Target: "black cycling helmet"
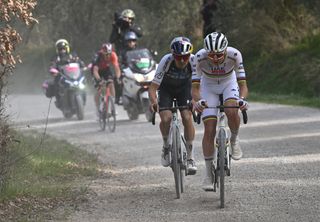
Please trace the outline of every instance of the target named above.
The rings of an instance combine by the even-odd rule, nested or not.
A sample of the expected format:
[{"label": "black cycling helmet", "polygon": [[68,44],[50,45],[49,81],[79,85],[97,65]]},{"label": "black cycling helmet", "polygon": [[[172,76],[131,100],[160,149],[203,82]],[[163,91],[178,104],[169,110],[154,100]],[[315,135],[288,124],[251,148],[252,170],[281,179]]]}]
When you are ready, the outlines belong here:
[{"label": "black cycling helmet", "polygon": [[135,32],[131,31],[130,31],[126,33],[124,37],[125,42],[126,41],[133,40],[137,41],[138,38]]}]

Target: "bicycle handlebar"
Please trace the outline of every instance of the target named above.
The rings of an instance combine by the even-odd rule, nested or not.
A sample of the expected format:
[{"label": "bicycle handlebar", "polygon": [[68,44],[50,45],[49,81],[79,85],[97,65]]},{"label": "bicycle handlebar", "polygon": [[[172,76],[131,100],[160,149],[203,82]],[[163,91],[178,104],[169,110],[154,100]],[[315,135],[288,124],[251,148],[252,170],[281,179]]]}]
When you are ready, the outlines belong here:
[{"label": "bicycle handlebar", "polygon": [[[188,104],[190,105],[183,106],[169,107],[165,107],[159,108],[159,111],[168,110],[173,111],[171,112],[175,112],[179,109],[187,109],[191,110],[194,121],[196,121],[197,116],[196,115],[192,110],[192,103]],[[152,117],[152,125],[155,125],[155,118],[156,112],[153,112]]]},{"label": "bicycle handlebar", "polygon": [[[239,103],[239,106],[227,106],[221,105],[214,107],[205,107],[208,108],[212,108],[212,109],[216,108],[220,109],[223,108],[240,108],[243,104],[243,103],[241,100]],[[245,124],[247,124],[248,120],[248,116],[246,110],[242,110],[243,122]],[[203,113],[198,113],[196,119],[193,120],[198,124],[200,124],[201,120],[201,114]],[[204,101],[202,102],[201,103],[202,106],[206,106],[205,102]]]}]

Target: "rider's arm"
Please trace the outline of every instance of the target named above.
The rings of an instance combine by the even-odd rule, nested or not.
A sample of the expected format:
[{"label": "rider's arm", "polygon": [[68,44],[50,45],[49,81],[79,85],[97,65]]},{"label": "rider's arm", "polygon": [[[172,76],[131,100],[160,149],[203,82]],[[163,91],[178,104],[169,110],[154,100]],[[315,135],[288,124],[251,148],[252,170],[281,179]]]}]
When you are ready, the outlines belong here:
[{"label": "rider's arm", "polygon": [[150,104],[152,105],[157,104],[157,95],[156,93],[159,87],[159,85],[153,82],[152,82],[149,87],[149,96]]},{"label": "rider's arm", "polygon": [[239,95],[241,99],[246,99],[248,96],[248,89],[246,81],[246,77],[245,70],[244,68],[242,55],[239,50],[235,49],[237,53],[234,54],[235,56],[236,65],[235,63],[235,69],[237,80],[239,87],[239,89],[240,95]]},{"label": "rider's arm", "polygon": [[99,69],[97,65],[94,65],[93,68],[93,75],[96,80],[99,81],[101,80],[99,73]]},{"label": "rider's arm", "polygon": [[162,81],[165,74],[168,70],[171,63],[173,61],[172,56],[171,54],[167,54],[161,59],[158,66],[153,80],[150,86],[149,87],[149,97],[151,105],[156,104],[157,104],[157,96],[156,92],[160,86]]},{"label": "rider's arm", "polygon": [[200,100],[201,99],[200,92],[200,85],[201,75],[201,71],[199,67],[199,61],[198,63],[199,58],[198,53],[193,57],[192,58],[191,62],[192,66],[192,88],[191,92],[193,101],[196,102]]},{"label": "rider's arm", "polygon": [[246,81],[242,81],[238,82],[240,94],[240,98],[245,100],[248,96],[248,89]]}]

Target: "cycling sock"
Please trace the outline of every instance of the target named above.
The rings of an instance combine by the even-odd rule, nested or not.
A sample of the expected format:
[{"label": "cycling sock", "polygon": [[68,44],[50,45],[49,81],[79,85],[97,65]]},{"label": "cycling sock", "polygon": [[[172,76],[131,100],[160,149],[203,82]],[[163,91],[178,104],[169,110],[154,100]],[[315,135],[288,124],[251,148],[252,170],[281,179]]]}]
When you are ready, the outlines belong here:
[{"label": "cycling sock", "polygon": [[205,157],[205,159],[206,173],[207,177],[211,177],[212,169],[213,161],[213,157]]},{"label": "cycling sock", "polygon": [[193,141],[186,141],[187,156],[188,161],[190,159],[194,160],[193,144]]},{"label": "cycling sock", "polygon": [[168,148],[169,146],[169,144],[168,137],[163,136],[163,147],[164,147]]},{"label": "cycling sock", "polygon": [[231,132],[231,136],[230,141],[234,142],[236,139],[238,135],[239,129],[235,130],[230,130]]}]

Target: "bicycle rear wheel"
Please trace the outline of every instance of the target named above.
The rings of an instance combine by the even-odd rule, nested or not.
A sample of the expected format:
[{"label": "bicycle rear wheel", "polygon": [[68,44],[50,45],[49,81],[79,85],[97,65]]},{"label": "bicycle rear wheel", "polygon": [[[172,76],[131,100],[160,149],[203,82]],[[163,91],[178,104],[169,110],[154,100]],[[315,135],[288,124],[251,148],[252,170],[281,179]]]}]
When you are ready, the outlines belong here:
[{"label": "bicycle rear wheel", "polygon": [[177,129],[178,128],[173,127],[173,131],[172,136],[173,136],[172,141],[172,146],[171,150],[172,158],[172,167],[174,175],[175,185],[176,192],[177,198],[178,199],[180,198],[182,190],[182,183],[181,167],[179,161],[179,151],[181,144],[179,132]]},{"label": "bicycle rear wheel", "polygon": [[219,130],[218,139],[219,148],[218,149],[218,155],[219,173],[219,182],[220,182],[219,186],[220,194],[220,198],[221,208],[224,208],[225,200],[225,177],[225,162],[226,144],[226,132],[223,130]]},{"label": "bicycle rear wheel", "polygon": [[107,112],[106,111],[107,121],[108,127],[111,132],[114,132],[116,127],[116,113],[114,101],[112,97],[110,95],[107,100],[108,101]]}]

